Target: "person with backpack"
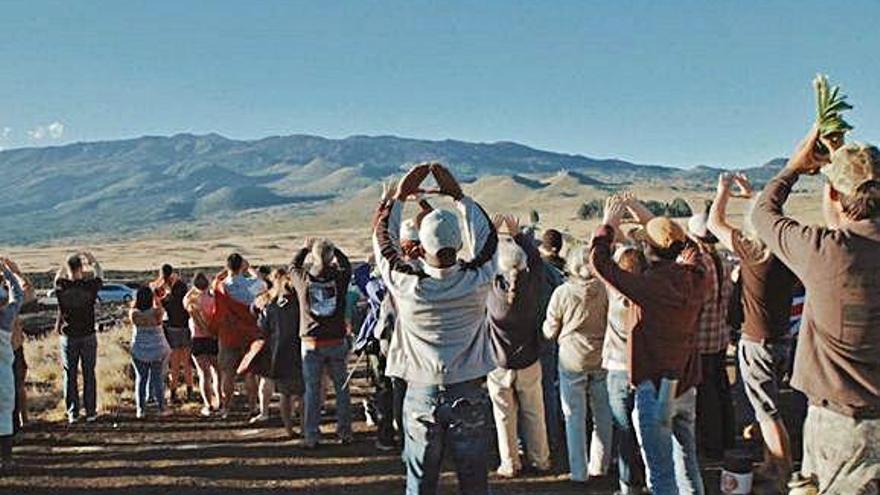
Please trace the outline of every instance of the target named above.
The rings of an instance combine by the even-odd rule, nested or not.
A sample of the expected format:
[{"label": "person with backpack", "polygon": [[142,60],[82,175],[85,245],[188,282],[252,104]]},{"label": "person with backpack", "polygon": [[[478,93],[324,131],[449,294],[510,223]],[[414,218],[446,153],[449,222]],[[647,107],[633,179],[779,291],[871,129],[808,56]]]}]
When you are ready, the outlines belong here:
[{"label": "person with backpack", "polygon": [[[289,270],[291,283],[299,300],[300,318],[299,330],[302,343],[303,376],[305,383],[304,426],[304,440],[307,448],[315,448],[320,442],[320,424],[322,377],[325,370],[329,371],[336,393],[337,437],[343,445],[352,442],[350,398],[347,380],[347,363],[349,344],[346,320],[346,299],[352,275],[352,267],[347,257],[328,240],[307,238],[303,246],[295,256]],[[306,266],[306,258],[311,257],[311,264]]]}]

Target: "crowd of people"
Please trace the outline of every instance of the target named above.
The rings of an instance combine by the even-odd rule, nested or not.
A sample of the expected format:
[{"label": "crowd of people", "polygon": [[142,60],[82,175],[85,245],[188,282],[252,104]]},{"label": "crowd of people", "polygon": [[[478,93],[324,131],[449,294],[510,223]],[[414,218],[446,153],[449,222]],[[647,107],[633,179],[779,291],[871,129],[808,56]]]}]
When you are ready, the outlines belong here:
[{"label": "crowd of people", "polygon": [[[256,270],[240,254],[231,254],[219,274],[196,273],[190,284],[167,264],[155,280],[138,288],[129,315],[137,418],[145,417],[151,404],[163,416],[174,403],[195,398],[194,367],[204,415],[225,418],[233,408],[237,380],[243,377],[252,424],[268,421],[270,398],[278,392],[282,420],[288,434],[314,449],[324,441],[319,426],[329,386],[334,390],[337,441],[352,443],[349,354],[365,355],[374,392],[365,409],[377,430],[376,449],[385,452],[400,449],[406,470],[406,494],[436,493],[445,455],[452,457],[461,494],[488,494],[493,426],[497,437],[498,477],[509,478],[566,467],[573,484],[616,476],[621,494],[705,494],[701,464],[722,461],[744,431],[762,440],[764,456],[754,473],[781,493],[801,493],[868,494],[880,491],[880,280],[880,152],[876,147],[822,138],[812,130],[782,171],[757,194],[745,174],[722,174],[710,209],[693,215],[685,227],[670,218],[654,215],[630,192],[607,198],[600,227],[589,238],[569,240],[566,251],[562,233],[549,228],[540,235],[510,215],[489,216],[462,188],[447,168],[434,162],[415,166],[396,184],[387,184],[374,218],[372,259],[354,269],[345,254],[326,239],[307,239],[288,267]],[[95,304],[104,273],[93,255],[73,255],[55,279],[68,421],[79,421],[78,368],[82,369],[85,421],[97,418]],[[25,411],[16,400],[16,316],[32,286],[13,262],[2,258],[0,334],[0,430],[4,464],[11,460],[11,437]],[[826,179],[821,200],[826,227],[807,226],[784,214],[783,207],[799,175],[821,172]],[[803,434],[803,461],[798,473],[779,397],[789,378],[809,403]],[[733,226],[726,212],[732,197],[750,201],[742,227]],[[736,345],[736,380],[732,384],[727,367],[728,350]],[[434,207],[427,198],[450,198],[456,211]],[[364,318],[353,318],[353,301],[364,300]],[[793,307],[802,308],[799,325],[792,332]],[[406,204],[417,204],[412,217],[404,219]],[[422,187],[430,175],[438,188]],[[746,401],[734,401],[738,389]]]}]

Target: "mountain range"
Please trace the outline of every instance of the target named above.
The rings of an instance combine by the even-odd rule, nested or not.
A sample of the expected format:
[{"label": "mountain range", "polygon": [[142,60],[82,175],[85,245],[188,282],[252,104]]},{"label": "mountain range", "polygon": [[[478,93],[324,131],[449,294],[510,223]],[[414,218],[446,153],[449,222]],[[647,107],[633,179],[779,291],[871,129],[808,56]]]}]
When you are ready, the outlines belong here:
[{"label": "mountain range", "polygon": [[[512,142],[476,143],[453,140],[434,141],[385,136],[353,136],[339,140],[307,135],[276,136],[257,140],[232,140],[216,134],[199,135],[179,134],[169,137],[151,136],[115,141],[75,143],[62,146],[14,149],[0,152],[0,192],[7,199],[0,220],[0,244],[22,244],[74,236],[121,233],[146,230],[161,225],[278,206],[294,206],[293,211],[305,210],[356,193],[421,161],[434,160],[448,164],[462,180],[471,181],[488,176],[512,176],[515,180],[527,183],[566,169],[587,184],[613,186],[642,181],[713,181],[719,169],[701,166],[687,170],[668,166],[636,164],[616,159],[599,159],[540,150]],[[778,159],[749,171],[757,181],[766,180],[785,162]]]}]

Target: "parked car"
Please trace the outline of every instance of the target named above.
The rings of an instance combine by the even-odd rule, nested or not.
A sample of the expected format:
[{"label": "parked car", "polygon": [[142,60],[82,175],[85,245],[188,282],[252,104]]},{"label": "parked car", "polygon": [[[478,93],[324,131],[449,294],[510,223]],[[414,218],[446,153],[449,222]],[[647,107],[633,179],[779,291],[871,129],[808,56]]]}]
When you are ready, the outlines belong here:
[{"label": "parked car", "polygon": [[105,283],[102,288],[98,293],[98,300],[101,302],[123,302],[127,303],[132,301],[135,297],[136,291],[125,285],[120,283]]},{"label": "parked car", "polygon": [[[108,303],[126,303],[131,302],[134,298],[136,291],[122,283],[105,283],[102,288],[98,293],[98,301]],[[44,296],[38,299],[38,303],[47,306],[57,306],[58,303],[54,288],[46,292]]]}]

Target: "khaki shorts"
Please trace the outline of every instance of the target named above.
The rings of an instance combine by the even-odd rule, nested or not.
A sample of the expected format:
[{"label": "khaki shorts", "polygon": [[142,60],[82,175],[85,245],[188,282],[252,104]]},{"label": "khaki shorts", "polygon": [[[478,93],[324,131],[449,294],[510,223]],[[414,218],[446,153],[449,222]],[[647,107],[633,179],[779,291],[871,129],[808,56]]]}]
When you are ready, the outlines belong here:
[{"label": "khaki shorts", "polygon": [[240,348],[226,347],[222,345],[219,345],[218,358],[218,366],[221,371],[230,371],[234,373],[236,372],[239,365],[246,352],[244,348]]},{"label": "khaki shorts", "polygon": [[818,480],[820,494],[859,495],[876,494],[880,475],[880,419],[855,419],[838,413],[826,408],[810,405],[804,427],[804,453],[801,471],[806,476],[815,475]]}]

